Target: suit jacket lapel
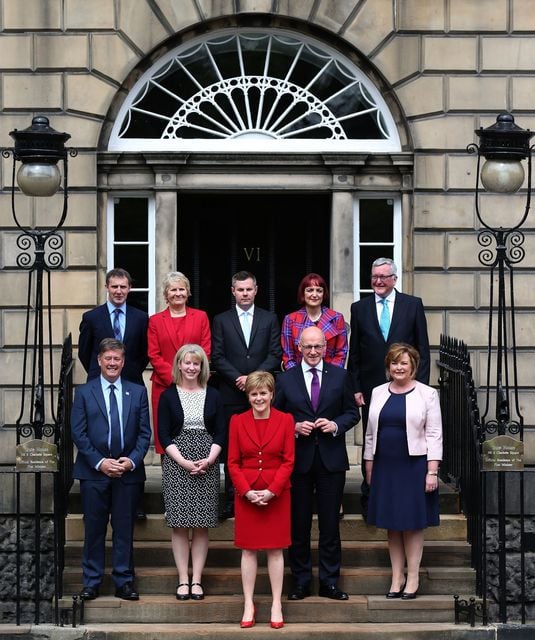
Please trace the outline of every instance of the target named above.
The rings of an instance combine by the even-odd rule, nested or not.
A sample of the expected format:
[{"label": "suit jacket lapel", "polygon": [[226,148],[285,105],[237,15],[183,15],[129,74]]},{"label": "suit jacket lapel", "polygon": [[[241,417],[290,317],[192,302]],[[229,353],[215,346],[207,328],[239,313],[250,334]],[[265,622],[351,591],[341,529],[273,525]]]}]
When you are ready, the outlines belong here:
[{"label": "suit jacket lapel", "polygon": [[394,326],[400,323],[400,319],[404,317],[405,302],[406,302],[405,298],[396,289],[396,295],[394,305],[394,309],[391,321],[389,335]]},{"label": "suit jacket lapel", "polygon": [[114,336],[114,333],[110,314],[108,308],[107,303],[100,306],[102,321],[106,327],[106,331],[110,336]]},{"label": "suit jacket lapel", "polygon": [[242,343],[245,349],[247,347],[241,325],[236,308],[230,310],[230,317],[232,325],[236,332],[238,337]]},{"label": "suit jacket lapel", "polygon": [[[168,309],[164,311],[163,318],[164,323],[165,327],[173,345],[173,347],[177,352],[180,347],[178,344],[176,332],[172,317]],[[186,318],[187,320],[187,313]]]},{"label": "suit jacket lapel", "polygon": [[106,419],[106,423],[108,423],[108,414],[100,380],[100,377],[94,379],[94,383],[92,387],[92,392],[98,406]]},{"label": "suit jacket lapel", "polygon": [[374,329],[378,336],[384,341],[384,337],[381,330],[379,323],[377,312],[377,305],[375,295],[373,292],[368,298],[370,301],[369,308],[371,325]]},{"label": "suit jacket lapel", "polygon": [[[313,411],[310,395],[309,394],[305,383],[304,372],[300,363],[298,365],[290,370],[296,372],[295,378],[299,391],[303,396],[307,403],[311,411]],[[320,399],[321,397],[321,388],[320,390]]]},{"label": "suit jacket lapel", "polygon": [[257,448],[261,446],[261,441],[258,434],[254,418],[252,409],[248,410],[244,417],[245,428],[245,432],[255,446]]},{"label": "suit jacket lapel", "polygon": [[122,401],[123,405],[122,408],[123,430],[123,434],[126,439],[126,427],[128,423],[131,407],[132,399],[130,391],[129,385],[125,384],[124,379],[122,382]]},{"label": "suit jacket lapel", "polygon": [[261,437],[262,447],[266,447],[268,443],[272,440],[276,433],[279,429],[281,417],[279,414],[275,414],[271,412],[269,421],[269,425],[267,429],[262,430]]}]

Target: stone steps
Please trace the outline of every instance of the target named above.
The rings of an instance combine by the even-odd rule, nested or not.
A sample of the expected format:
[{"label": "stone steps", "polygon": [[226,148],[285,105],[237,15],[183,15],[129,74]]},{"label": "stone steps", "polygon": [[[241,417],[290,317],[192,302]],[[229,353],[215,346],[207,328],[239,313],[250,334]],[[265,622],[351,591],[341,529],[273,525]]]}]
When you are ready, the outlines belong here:
[{"label": "stone steps", "polygon": [[[452,622],[454,617],[454,601],[452,595],[422,595],[412,601],[388,600],[382,595],[351,595],[350,600],[343,602],[333,601],[315,596],[296,602],[285,601],[283,605],[285,621],[289,623],[391,623]],[[181,624],[202,623],[233,624],[239,622],[243,611],[242,598],[238,595],[212,595],[204,600],[178,602],[173,595],[145,595],[137,602],[124,601],[112,596],[102,596],[85,604],[85,619],[86,623],[168,623]],[[269,621],[271,598],[267,595],[259,595],[255,599],[258,621],[265,624]]]},{"label": "stone steps", "polygon": [[[495,640],[497,630],[493,627],[478,627],[474,628],[464,625],[459,626],[451,623],[426,622],[420,623],[336,623],[330,622],[306,623],[289,623],[275,634],[289,640],[301,640],[311,638],[321,640]],[[147,624],[141,623],[88,623],[84,628],[84,638],[92,640],[178,640],[234,640],[241,634],[255,640],[266,638],[273,639],[275,633],[266,622],[260,620],[252,630],[241,630],[236,623],[186,624],[160,623]],[[36,635],[32,635],[31,625],[23,625],[19,628],[12,625],[0,625],[0,639],[5,640],[30,640],[37,637],[43,640],[57,640],[61,638],[67,640],[80,640],[80,630],[42,625],[33,628]],[[527,635],[519,635],[514,637],[529,640]]]},{"label": "stone steps", "polygon": [[[277,633],[298,640],[311,637],[329,640],[416,640],[432,638],[454,640],[489,638],[487,630],[477,632],[466,626],[454,626],[454,593],[466,597],[474,594],[474,572],[470,567],[471,548],[466,541],[466,519],[459,513],[457,492],[441,484],[441,526],[427,529],[421,570],[419,596],[413,601],[387,600],[384,596],[390,585],[390,566],[385,532],[365,523],[360,515],[359,468],[349,472],[344,501],[346,514],[340,525],[343,553],[340,586],[350,594],[349,602],[339,602],[313,596],[297,602],[283,601],[284,618],[288,624]],[[141,595],[139,602],[125,602],[113,596],[114,588],[109,574],[103,581],[100,598],[85,604],[86,637],[95,640],[151,640],[207,638],[218,640],[235,639],[243,607],[240,568],[240,550],[233,545],[234,520],[226,520],[210,532],[210,545],[203,580],[207,595],[206,600],[178,602],[174,596],[177,580],[170,540],[170,530],[165,524],[160,490],[161,471],[153,467],[148,472],[145,499],[147,519],[135,525],[135,546],[136,584]],[[66,522],[66,568],[64,574],[64,608],[72,605],[71,596],[81,588],[80,562],[84,532],[76,484],[70,499],[71,511]],[[269,583],[264,556],[261,552],[256,589],[257,623],[253,631],[242,631],[255,639],[274,632],[268,625],[270,610]],[[314,516],[312,531],[313,563],[317,565],[318,526]],[[106,554],[108,568],[111,563],[111,534],[109,530]],[[285,595],[291,583],[290,572],[286,568],[284,590]]]},{"label": "stone steps", "polygon": [[[360,540],[377,541],[386,540],[386,531],[367,525],[359,514],[346,514],[340,525],[340,534],[343,541],[356,541]],[[466,521],[463,515],[457,514],[443,514],[440,526],[426,529],[426,540],[466,540]],[[170,529],[166,525],[162,514],[148,514],[145,521],[137,522],[135,526],[135,538],[137,542],[144,541],[170,541]],[[82,515],[75,513],[69,515],[66,520],[66,540],[71,541],[83,541],[84,531]],[[223,540],[232,541],[234,534],[234,520],[230,519],[223,522],[218,527],[209,530],[210,541]],[[312,540],[318,540],[317,518],[314,517],[312,527]],[[108,527],[108,538],[111,539],[111,527]]]},{"label": "stone steps", "polygon": [[[462,593],[472,589],[474,577],[473,570],[468,567],[428,567],[423,565],[420,572],[420,593],[430,595]],[[360,595],[384,595],[390,587],[390,568],[367,566],[359,568],[350,566],[342,568],[339,586],[351,594]],[[170,564],[163,567],[136,567],[136,585],[142,595],[175,594],[177,579],[176,569]],[[203,583],[206,593],[211,595],[226,595],[241,594],[242,586],[239,566],[226,568],[216,567],[207,567],[204,572]],[[82,586],[80,570],[75,567],[68,567],[64,573],[64,588],[66,593],[76,593]],[[270,594],[267,568],[259,567],[255,592],[259,594]],[[110,576],[107,576],[100,589],[101,594],[113,595],[114,589]],[[290,572],[286,570],[284,592],[291,586]]]},{"label": "stone steps", "polygon": [[[424,544],[423,566],[433,567],[443,565],[449,567],[466,567],[470,565],[471,548],[466,542],[458,540],[426,540]],[[348,567],[369,566],[389,567],[387,541],[342,541],[343,564]],[[137,541],[134,548],[134,556],[135,566],[139,569],[146,566],[159,567],[175,567],[169,539],[166,541]],[[241,551],[234,547],[233,541],[211,541],[208,552],[207,567],[239,567]],[[79,568],[82,550],[82,540],[67,543],[65,553],[67,564]],[[111,560],[111,541],[107,541],[106,560],[109,567]],[[313,562],[317,564],[317,548],[312,547]],[[265,565],[264,554],[259,554],[259,565]]]}]

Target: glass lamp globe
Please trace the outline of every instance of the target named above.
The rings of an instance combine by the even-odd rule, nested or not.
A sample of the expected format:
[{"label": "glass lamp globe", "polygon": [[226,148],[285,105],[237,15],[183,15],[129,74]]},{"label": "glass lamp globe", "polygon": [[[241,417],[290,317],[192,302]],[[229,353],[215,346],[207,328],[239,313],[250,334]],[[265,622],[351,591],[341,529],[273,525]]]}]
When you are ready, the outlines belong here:
[{"label": "glass lamp globe", "polygon": [[17,173],[17,183],[24,194],[31,196],[45,197],[52,196],[58,191],[61,181],[61,175],[57,165],[48,163],[22,163]]},{"label": "glass lamp globe", "polygon": [[481,172],[481,181],[485,189],[490,192],[503,193],[515,193],[520,189],[524,181],[525,175],[523,165],[519,160],[489,159],[483,165]]}]

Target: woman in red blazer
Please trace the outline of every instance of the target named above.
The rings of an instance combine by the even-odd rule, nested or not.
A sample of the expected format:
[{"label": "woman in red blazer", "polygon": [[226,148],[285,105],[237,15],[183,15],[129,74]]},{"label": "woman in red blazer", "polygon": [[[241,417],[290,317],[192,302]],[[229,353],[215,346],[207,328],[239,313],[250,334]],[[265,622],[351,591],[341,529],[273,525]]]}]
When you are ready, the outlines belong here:
[{"label": "woman in red blazer", "polygon": [[235,490],[235,546],[242,548],[241,570],[244,595],[244,613],[240,625],[243,629],[255,625],[255,610],[253,599],[257,568],[257,550],[266,549],[268,570],[272,593],[271,626],[277,629],[283,626],[281,598],[284,568],[283,549],[291,544],[290,517],[290,477],[293,469],[295,438],[293,417],[271,407],[275,386],[273,377],[269,372],[258,371],[247,375],[245,390],[252,408],[245,413],[234,415],[230,420],[228,467]]},{"label": "woman in red blazer", "polygon": [[163,293],[168,305],[167,309],[155,314],[149,318],[148,329],[148,355],[153,369],[151,398],[155,448],[156,452],[163,455],[164,451],[159,441],[157,426],[158,406],[160,395],[173,383],[172,372],[172,364],[175,356],[180,347],[187,343],[199,344],[210,359],[211,338],[208,315],[203,311],[186,306],[188,298],[191,294],[190,283],[187,277],[181,272],[170,272],[165,277],[163,283]]}]

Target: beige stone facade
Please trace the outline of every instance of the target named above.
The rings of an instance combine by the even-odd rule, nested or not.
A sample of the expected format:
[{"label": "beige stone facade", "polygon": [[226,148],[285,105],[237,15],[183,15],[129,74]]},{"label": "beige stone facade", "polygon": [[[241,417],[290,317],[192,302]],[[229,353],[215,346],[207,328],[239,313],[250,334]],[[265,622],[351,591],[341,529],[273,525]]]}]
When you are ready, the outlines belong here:
[{"label": "beige stone facade", "polygon": [[[403,290],[421,296],[427,309],[434,362],[441,332],[463,338],[474,350],[472,362],[477,380],[484,380],[486,363],[484,349],[487,337],[488,271],[478,263],[477,224],[474,208],[475,158],[466,154],[466,145],[475,140],[474,129],[491,125],[499,111],[510,110],[521,127],[535,129],[534,92],[535,16],[529,0],[169,0],[0,0],[0,146],[11,147],[10,130],[26,128],[35,114],[46,114],[55,129],[71,133],[69,144],[80,152],[70,163],[69,213],[65,227],[65,270],[53,274],[54,332],[58,342],[70,331],[76,339],[81,312],[103,301],[103,278],[107,264],[106,198],[115,191],[150,192],[156,196],[156,278],[175,265],[176,191],[287,190],[322,190],[332,194],[331,281],[335,306],[347,316],[356,287],[352,259],[352,200],[355,193],[380,191],[399,195],[402,205]],[[231,26],[275,27],[311,33],[358,62],[383,94],[396,121],[402,145],[401,153],[373,157],[356,154],[290,159],[281,154],[266,160],[242,157],[239,161],[217,154],[207,157],[147,155],[143,159],[107,152],[110,131],[119,108],[140,74],[162,55],[196,33]],[[15,423],[15,396],[21,353],[20,307],[25,304],[25,275],[15,268],[16,232],[10,210],[11,162],[3,158],[1,167],[0,230],[0,426]],[[519,361],[528,460],[535,461],[535,383],[529,363],[535,350],[535,310],[533,216],[526,223],[526,259],[518,266],[517,289]],[[37,225],[58,216],[60,197],[37,201],[17,195],[17,209],[23,222]],[[482,203],[492,224],[504,224],[523,209],[525,191],[518,196],[485,196]],[[85,379],[78,365],[75,380]]]}]

